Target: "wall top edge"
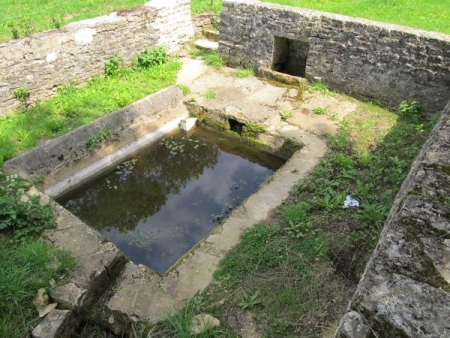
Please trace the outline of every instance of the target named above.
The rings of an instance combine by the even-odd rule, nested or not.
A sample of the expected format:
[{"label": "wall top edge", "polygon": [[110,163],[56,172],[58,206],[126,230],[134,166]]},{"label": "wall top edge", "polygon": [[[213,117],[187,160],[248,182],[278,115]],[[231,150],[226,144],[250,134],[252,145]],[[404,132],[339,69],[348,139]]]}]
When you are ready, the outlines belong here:
[{"label": "wall top edge", "polygon": [[305,8],[287,6],[283,5],[262,2],[258,0],[223,0],[223,6],[230,5],[242,6],[250,5],[257,7],[294,12],[310,18],[327,18],[345,22],[350,22],[364,25],[368,25],[390,31],[396,31],[431,39],[436,39],[450,43],[450,35],[448,34],[420,29],[410,27],[396,24],[377,21],[358,17],[352,17],[341,14],[338,14]]}]

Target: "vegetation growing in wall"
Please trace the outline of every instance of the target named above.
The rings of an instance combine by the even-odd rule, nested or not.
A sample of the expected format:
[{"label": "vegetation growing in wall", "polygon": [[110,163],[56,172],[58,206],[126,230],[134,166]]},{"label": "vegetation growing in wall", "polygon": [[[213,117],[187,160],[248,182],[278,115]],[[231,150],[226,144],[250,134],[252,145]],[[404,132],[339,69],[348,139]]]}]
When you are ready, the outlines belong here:
[{"label": "vegetation growing in wall", "polygon": [[119,75],[119,71],[120,69],[123,65],[123,57],[119,56],[117,52],[115,52],[113,56],[107,61],[105,63],[105,77],[115,77]]},{"label": "vegetation growing in wall", "polygon": [[94,133],[90,135],[86,146],[89,152],[90,151],[91,152],[95,150],[100,144],[108,142],[113,138],[113,133],[110,125],[108,124],[99,129],[98,132]]},{"label": "vegetation growing in wall", "polygon": [[14,97],[18,100],[23,103],[27,103],[30,97],[31,93],[29,88],[25,86],[20,86],[22,87],[19,87],[14,90],[13,91]]}]

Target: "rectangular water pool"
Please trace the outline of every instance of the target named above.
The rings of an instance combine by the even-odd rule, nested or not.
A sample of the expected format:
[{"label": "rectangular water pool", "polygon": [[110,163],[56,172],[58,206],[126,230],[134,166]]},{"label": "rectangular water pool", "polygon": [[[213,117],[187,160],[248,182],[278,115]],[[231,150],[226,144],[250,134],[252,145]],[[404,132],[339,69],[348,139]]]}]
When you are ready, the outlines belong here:
[{"label": "rectangular water pool", "polygon": [[200,241],[238,205],[251,194],[275,171],[286,161],[281,158],[259,150],[223,134],[219,134],[197,126],[189,133],[180,132],[169,136],[135,155],[126,161],[87,183],[58,198],[58,202],[111,241],[135,263],[147,265],[163,276],[178,260]]}]

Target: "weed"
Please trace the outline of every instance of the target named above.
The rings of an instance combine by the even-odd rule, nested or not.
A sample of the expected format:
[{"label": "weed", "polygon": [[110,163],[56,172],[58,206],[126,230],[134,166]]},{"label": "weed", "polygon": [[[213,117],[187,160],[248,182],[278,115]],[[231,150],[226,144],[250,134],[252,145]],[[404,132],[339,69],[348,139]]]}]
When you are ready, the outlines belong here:
[{"label": "weed", "polygon": [[220,68],[224,66],[225,64],[224,60],[221,57],[217,52],[213,52],[204,55],[204,59],[206,64],[216,68]]},{"label": "weed", "polygon": [[88,151],[92,152],[93,151],[97,148],[99,144],[110,141],[113,137],[113,133],[110,125],[108,124],[104,126],[95,134],[91,134],[89,138],[87,143],[87,147]]},{"label": "weed", "polygon": [[144,69],[149,68],[155,66],[160,66],[167,62],[168,55],[166,47],[160,46],[152,48],[147,48],[139,54],[135,66],[138,68]]},{"label": "weed", "polygon": [[24,103],[28,102],[28,101],[30,97],[31,93],[29,88],[25,86],[21,86],[21,87],[16,88],[13,92],[15,98],[21,102]]},{"label": "weed", "polygon": [[324,115],[326,114],[326,110],[325,108],[317,107],[313,109],[313,112],[317,115]]},{"label": "weed", "polygon": [[285,121],[293,116],[293,115],[292,111],[288,110],[284,111],[279,113],[281,118],[281,119]]},{"label": "weed", "polygon": [[332,96],[333,94],[333,93],[323,82],[319,81],[315,81],[311,83],[309,87],[309,91],[313,93],[316,92],[320,92],[322,95],[327,96]]},{"label": "weed", "polygon": [[179,84],[177,86],[182,92],[184,96],[188,95],[191,92],[189,87],[185,85]]},{"label": "weed", "polygon": [[375,226],[376,230],[380,230],[383,223],[387,215],[388,210],[385,205],[369,204],[364,204],[353,217],[357,220],[367,224],[371,226]]},{"label": "weed", "polygon": [[413,102],[409,103],[406,101],[402,101],[399,105],[397,109],[397,113],[401,116],[405,117],[405,118],[410,120],[413,122],[417,122],[419,118],[419,116],[420,106],[418,101],[411,101]]},{"label": "weed", "polygon": [[123,59],[122,57],[118,55],[118,52],[114,52],[112,57],[107,61],[105,63],[105,77],[108,78],[112,77],[116,77],[118,76],[120,67],[123,65]]},{"label": "weed", "polygon": [[52,20],[52,27],[56,29],[57,29],[61,28],[64,24],[64,21],[63,17],[59,16],[53,16],[51,20]]},{"label": "weed", "polygon": [[255,293],[251,294],[244,292],[243,297],[240,303],[238,303],[238,306],[244,311],[257,305],[261,303],[259,290],[258,289]]},{"label": "weed", "polygon": [[253,76],[255,75],[255,71],[251,68],[247,68],[239,67],[238,69],[237,76],[240,78],[244,78],[249,76]]},{"label": "weed", "polygon": [[309,203],[303,201],[303,202],[298,203],[296,204],[292,203],[288,203],[284,205],[282,211],[281,211],[283,215],[285,220],[288,222],[298,223],[303,221],[307,218],[308,214],[311,209],[311,207]]},{"label": "weed", "polygon": [[17,39],[21,37],[22,36],[27,36],[31,34],[36,31],[36,30],[30,17],[26,16],[25,16],[23,17],[22,17],[18,23],[17,23],[13,21],[8,21],[6,25],[10,30],[13,37],[13,39]]},{"label": "weed", "polygon": [[258,136],[258,134],[263,133],[267,131],[267,128],[261,125],[249,122],[242,126],[242,130],[241,135],[245,137],[249,137],[254,138]]},{"label": "weed", "polygon": [[30,197],[23,199],[25,189],[31,187],[28,183],[23,181],[15,175],[7,176],[2,175],[0,183],[0,231],[11,233],[17,239],[21,239],[34,234],[39,234],[45,229],[54,227],[55,221],[50,206],[41,206],[39,202],[39,196]]},{"label": "weed", "polygon": [[215,99],[217,94],[215,89],[213,88],[209,88],[205,93],[204,95],[207,100],[211,100]]}]

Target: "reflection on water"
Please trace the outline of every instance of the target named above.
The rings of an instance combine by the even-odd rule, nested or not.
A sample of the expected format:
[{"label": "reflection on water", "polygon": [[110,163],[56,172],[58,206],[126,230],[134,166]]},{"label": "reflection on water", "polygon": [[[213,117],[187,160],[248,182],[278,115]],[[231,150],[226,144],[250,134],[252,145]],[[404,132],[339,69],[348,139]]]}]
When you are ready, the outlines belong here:
[{"label": "reflection on water", "polygon": [[75,190],[59,199],[60,203],[88,224],[97,229],[113,243],[136,264],[145,264],[159,273],[163,274],[183,255],[202,239],[240,203],[254,191],[270,175],[283,164],[284,160],[272,155],[258,151],[246,145],[222,135],[198,127],[188,134],[178,133],[137,154],[102,177]]}]

